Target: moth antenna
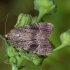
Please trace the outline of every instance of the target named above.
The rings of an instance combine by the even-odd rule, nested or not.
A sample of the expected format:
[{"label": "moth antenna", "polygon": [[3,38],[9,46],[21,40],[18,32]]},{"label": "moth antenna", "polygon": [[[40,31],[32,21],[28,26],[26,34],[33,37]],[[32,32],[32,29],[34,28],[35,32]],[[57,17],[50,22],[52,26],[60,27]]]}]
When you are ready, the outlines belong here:
[{"label": "moth antenna", "polygon": [[6,26],[8,18],[9,13],[8,12],[7,17],[5,21],[5,38],[7,38],[6,30]]}]

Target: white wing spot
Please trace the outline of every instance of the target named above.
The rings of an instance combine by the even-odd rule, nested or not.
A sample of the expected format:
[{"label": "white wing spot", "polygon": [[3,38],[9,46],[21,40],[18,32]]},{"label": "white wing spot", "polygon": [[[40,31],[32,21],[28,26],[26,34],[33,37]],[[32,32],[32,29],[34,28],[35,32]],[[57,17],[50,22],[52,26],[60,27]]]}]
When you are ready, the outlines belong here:
[{"label": "white wing spot", "polygon": [[17,34],[16,33],[16,37],[19,37],[21,35]]}]

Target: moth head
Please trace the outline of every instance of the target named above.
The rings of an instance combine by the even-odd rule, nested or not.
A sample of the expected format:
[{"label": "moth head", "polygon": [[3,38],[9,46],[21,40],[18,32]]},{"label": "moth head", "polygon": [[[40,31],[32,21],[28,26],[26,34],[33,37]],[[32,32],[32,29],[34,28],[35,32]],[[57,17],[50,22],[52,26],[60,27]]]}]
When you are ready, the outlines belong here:
[{"label": "moth head", "polygon": [[5,38],[8,38],[8,35],[6,33]]}]

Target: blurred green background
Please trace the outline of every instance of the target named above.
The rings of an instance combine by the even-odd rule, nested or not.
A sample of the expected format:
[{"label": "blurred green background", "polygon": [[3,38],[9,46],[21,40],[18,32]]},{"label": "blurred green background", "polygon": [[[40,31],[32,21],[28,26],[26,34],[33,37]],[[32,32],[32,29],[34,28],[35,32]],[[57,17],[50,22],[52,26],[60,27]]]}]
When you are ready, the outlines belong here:
[{"label": "blurred green background", "polygon": [[[14,26],[17,20],[18,15],[21,13],[27,13],[33,15],[31,16],[35,16],[38,15],[38,11],[34,10],[34,5],[33,0],[0,0],[0,34],[4,36],[5,34],[5,22],[7,17],[7,13],[8,15],[9,13],[7,22],[6,27],[6,33],[8,33]],[[50,39],[55,46],[55,48],[59,46],[61,44],[60,39],[60,34],[65,31],[69,29],[70,27],[70,0],[55,0],[55,2],[57,5],[57,9],[56,13],[55,13],[51,15],[45,15],[43,18],[44,21],[47,22],[52,22],[50,23],[54,24],[54,29],[52,35],[51,34]],[[43,70],[70,70],[70,47],[66,47],[64,48],[63,48],[59,50],[58,51],[53,53],[48,57],[44,60],[41,66]],[[3,63],[5,62],[5,60],[6,46],[3,40],[0,38],[0,70],[11,70],[11,66],[8,64]],[[32,63],[28,61],[29,62],[25,62],[25,66],[26,65],[28,69],[26,70],[39,70],[39,68],[38,67],[33,65]]]}]

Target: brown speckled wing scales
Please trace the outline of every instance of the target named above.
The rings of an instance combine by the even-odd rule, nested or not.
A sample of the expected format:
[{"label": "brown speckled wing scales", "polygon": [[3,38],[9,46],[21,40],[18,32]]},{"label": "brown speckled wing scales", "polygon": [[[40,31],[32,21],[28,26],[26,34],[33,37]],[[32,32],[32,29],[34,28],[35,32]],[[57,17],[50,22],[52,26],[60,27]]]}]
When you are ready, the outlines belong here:
[{"label": "brown speckled wing scales", "polygon": [[50,23],[41,23],[43,22],[36,24],[26,25],[22,27],[12,29],[8,34],[8,39],[12,42],[14,46],[17,46],[23,48],[25,50],[30,51],[37,54],[43,55],[47,55],[47,56],[51,54],[52,50],[52,44],[49,40],[48,38],[50,34],[51,34],[53,29],[53,25]]}]

